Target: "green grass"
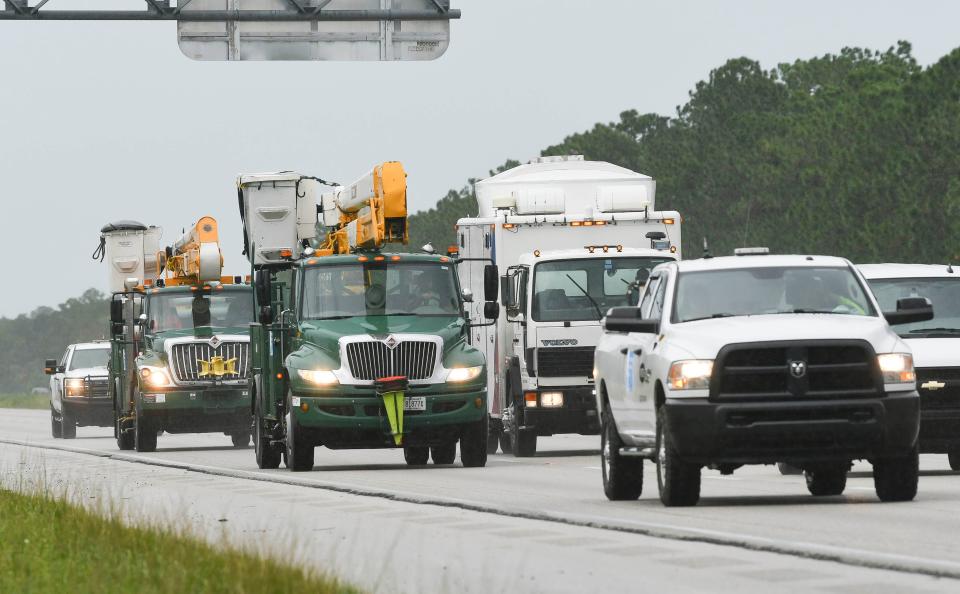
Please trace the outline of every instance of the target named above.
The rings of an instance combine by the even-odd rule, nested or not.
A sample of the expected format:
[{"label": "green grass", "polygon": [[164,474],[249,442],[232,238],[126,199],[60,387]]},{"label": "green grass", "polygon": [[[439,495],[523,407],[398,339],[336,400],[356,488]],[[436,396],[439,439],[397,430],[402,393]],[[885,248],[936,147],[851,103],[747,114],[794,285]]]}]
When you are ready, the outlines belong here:
[{"label": "green grass", "polygon": [[0,394],[0,408],[31,409],[49,409],[49,395],[43,394]]},{"label": "green grass", "polygon": [[17,493],[0,489],[0,592],[35,594],[114,592],[121,593],[282,593],[287,592],[312,593],[357,592],[336,582],[275,561],[233,549],[214,547],[173,530],[151,527],[133,527],[47,496]]}]

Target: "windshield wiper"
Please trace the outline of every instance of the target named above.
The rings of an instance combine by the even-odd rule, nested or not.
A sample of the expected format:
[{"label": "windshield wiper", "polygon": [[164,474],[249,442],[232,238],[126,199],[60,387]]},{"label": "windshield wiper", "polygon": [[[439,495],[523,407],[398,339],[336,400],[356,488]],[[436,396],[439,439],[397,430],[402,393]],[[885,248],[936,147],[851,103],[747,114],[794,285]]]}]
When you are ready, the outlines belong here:
[{"label": "windshield wiper", "polygon": [[927,333],[936,334],[940,333],[945,334],[960,334],[960,329],[956,328],[937,327],[935,328],[922,328],[912,329],[906,332],[908,334],[916,334]]},{"label": "windshield wiper", "polygon": [[590,302],[594,308],[597,313],[598,319],[602,319],[603,315],[599,306],[596,301],[591,297],[587,291],[574,280],[572,276],[568,273],[566,276],[583,294]]},{"label": "windshield wiper", "polygon": [[682,320],[683,322],[696,321],[710,319],[725,318],[730,317],[734,317],[738,314],[724,313],[717,313],[706,316]]}]

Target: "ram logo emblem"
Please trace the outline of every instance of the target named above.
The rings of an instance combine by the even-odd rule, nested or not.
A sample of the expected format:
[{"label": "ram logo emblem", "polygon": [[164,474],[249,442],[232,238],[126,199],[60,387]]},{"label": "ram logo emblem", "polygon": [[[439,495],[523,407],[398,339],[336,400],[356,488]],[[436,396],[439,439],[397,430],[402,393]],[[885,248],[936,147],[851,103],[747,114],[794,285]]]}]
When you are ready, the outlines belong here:
[{"label": "ram logo emblem", "polygon": [[807,365],[805,361],[791,361],[789,365],[789,369],[791,374],[794,378],[800,378],[804,377],[807,371]]}]

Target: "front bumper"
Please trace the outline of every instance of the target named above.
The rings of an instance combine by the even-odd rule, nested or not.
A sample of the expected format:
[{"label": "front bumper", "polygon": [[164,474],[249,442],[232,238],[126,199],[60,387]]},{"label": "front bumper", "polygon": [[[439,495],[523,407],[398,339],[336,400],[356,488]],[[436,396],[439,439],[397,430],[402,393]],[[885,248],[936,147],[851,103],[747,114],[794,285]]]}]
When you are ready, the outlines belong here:
[{"label": "front bumper", "polygon": [[521,411],[520,426],[524,429],[530,429],[540,436],[548,436],[556,434],[572,434],[595,435],[600,433],[600,424],[597,412],[594,390],[592,386],[557,387],[541,388],[538,392],[563,392],[563,407],[524,407]]},{"label": "front bumper", "polygon": [[68,397],[64,397],[61,401],[61,406],[63,410],[75,418],[79,426],[98,426],[102,427],[113,426],[114,419],[112,402],[110,398]]},{"label": "front bumper", "polygon": [[921,397],[921,418],[919,440],[920,453],[947,453],[960,451],[960,402],[956,408],[928,407]]},{"label": "front bumper", "polygon": [[[370,387],[343,386],[337,390],[325,393],[293,393],[301,405],[292,408],[292,414],[303,437],[315,444],[337,449],[396,447],[383,401]],[[447,386],[414,386],[404,393],[411,397],[424,396],[426,400],[426,411],[404,411],[403,429],[405,446],[440,445],[459,439],[464,427],[482,420],[487,415],[486,390],[481,386],[467,387],[460,391],[451,391]]]},{"label": "front bumper", "polygon": [[668,425],[678,455],[686,461],[705,465],[714,463],[755,464],[787,462],[845,461],[904,455],[916,444],[919,430],[920,401],[916,392],[900,392],[869,399],[851,399],[762,402],[715,402],[704,399],[668,399],[664,405]]},{"label": "front bumper", "polygon": [[236,432],[251,428],[251,402],[248,388],[210,388],[203,389],[160,391],[149,391],[141,393],[141,409],[145,417],[156,423],[159,429],[172,433],[209,432]]}]

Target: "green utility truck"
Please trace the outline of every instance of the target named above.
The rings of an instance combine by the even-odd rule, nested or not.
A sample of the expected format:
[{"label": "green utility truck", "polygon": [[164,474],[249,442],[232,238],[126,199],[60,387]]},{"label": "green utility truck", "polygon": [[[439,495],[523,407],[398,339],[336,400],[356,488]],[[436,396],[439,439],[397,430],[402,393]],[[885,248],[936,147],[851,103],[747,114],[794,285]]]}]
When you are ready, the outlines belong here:
[{"label": "green utility truck", "polygon": [[[240,176],[238,183],[247,254],[254,268],[257,323],[251,326],[251,390],[254,400],[254,443],[259,468],[277,468],[282,460],[293,471],[312,470],[317,445],[335,449],[370,448],[402,448],[408,465],[453,464],[459,441],[462,465],[477,468],[486,465],[487,401],[484,354],[469,343],[469,326],[463,304],[473,297],[461,291],[453,258],[432,254],[385,253],[379,249],[389,242],[406,243],[406,180],[400,163],[384,163],[350,186],[319,195],[320,180],[292,173]],[[485,287],[488,313],[497,317],[497,270],[490,266]]]}]

